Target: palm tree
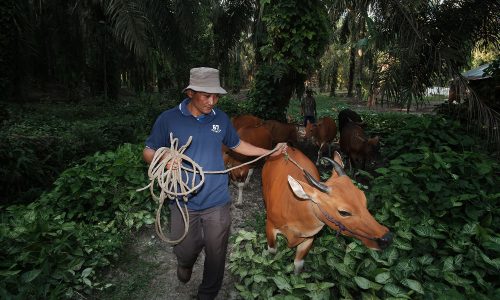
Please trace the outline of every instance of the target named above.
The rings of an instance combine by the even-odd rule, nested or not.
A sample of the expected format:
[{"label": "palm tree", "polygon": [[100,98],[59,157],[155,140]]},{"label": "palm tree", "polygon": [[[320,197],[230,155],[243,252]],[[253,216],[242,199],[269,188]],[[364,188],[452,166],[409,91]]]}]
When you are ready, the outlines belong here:
[{"label": "palm tree", "polygon": [[[500,34],[500,19],[497,12],[500,11],[500,3],[495,0],[463,0],[459,1],[445,0],[430,1],[426,0],[409,1],[395,0],[384,1],[376,0],[364,1],[325,1],[330,10],[330,15],[334,22],[344,20],[340,36],[351,38],[350,44],[354,45],[368,36],[373,58],[378,58],[372,66],[371,77],[381,84],[386,100],[408,108],[413,104],[418,105],[423,102],[426,88],[440,83],[447,84],[449,79],[460,76],[460,71],[468,65],[473,48],[489,45],[499,46]],[[481,127],[493,129],[489,132],[495,141],[500,141],[500,132],[493,130],[499,126],[498,112],[492,110],[472,94],[468,94],[469,119],[477,120]],[[351,71],[356,65],[353,59],[355,55],[351,48]],[[360,72],[350,71],[349,82]],[[349,83],[349,90],[353,89]]]},{"label": "palm tree", "polygon": [[216,67],[229,68],[228,59],[240,37],[240,32],[248,30],[250,21],[256,1],[231,0],[223,1],[207,0],[203,1],[181,0],[160,1],[156,0],[83,0],[65,1],[59,0],[33,1],[23,0],[18,2],[13,1],[2,3],[11,10],[18,29],[16,41],[21,45],[17,56],[27,59],[7,60],[15,62],[27,61],[25,69],[19,64],[12,63],[11,70],[16,70],[20,77],[31,77],[42,83],[54,83],[62,84],[69,90],[77,89],[84,81],[90,88],[92,94],[117,95],[120,81],[124,81],[137,90],[144,90],[152,83],[160,80],[162,88],[169,86],[176,88],[186,83],[189,67],[204,65]]},{"label": "palm tree", "polygon": [[[422,101],[426,88],[440,82],[446,84],[450,78],[460,77],[460,72],[469,62],[471,53],[479,40],[485,44],[491,43],[498,46],[500,38],[500,19],[497,14],[500,9],[500,2],[493,0],[482,1],[478,0],[450,1],[423,1],[403,2],[396,0],[374,2],[372,6],[377,34],[376,39],[377,48],[387,54],[385,64],[388,68],[382,73],[386,94],[393,101],[409,108],[413,101]],[[500,141],[500,132],[493,130],[499,126],[499,114],[488,107],[471,93],[468,97],[469,120],[476,120],[481,127],[489,128],[491,136],[496,142]]]}]

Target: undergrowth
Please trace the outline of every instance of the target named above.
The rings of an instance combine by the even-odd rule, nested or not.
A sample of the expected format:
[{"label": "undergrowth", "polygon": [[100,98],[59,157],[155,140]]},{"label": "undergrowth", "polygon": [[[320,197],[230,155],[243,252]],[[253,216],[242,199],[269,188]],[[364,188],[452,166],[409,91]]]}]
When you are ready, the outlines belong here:
[{"label": "undergrowth", "polygon": [[381,134],[383,142],[383,156],[387,159],[385,167],[376,170],[376,175],[371,177],[367,193],[370,210],[378,221],[391,229],[396,234],[393,244],[383,252],[370,250],[354,239],[336,235],[332,229],[325,228],[319,233],[305,262],[306,271],[298,275],[293,274],[293,250],[286,248],[284,237],[279,240],[278,254],[274,255],[268,254],[264,230],[258,229],[239,232],[233,239],[235,247],[230,259],[230,270],[240,279],[236,287],[244,299],[494,299],[500,298],[500,234],[500,188],[498,184],[499,164],[474,137],[470,136],[456,123],[440,117],[384,114],[379,116],[366,116],[373,131]]}]

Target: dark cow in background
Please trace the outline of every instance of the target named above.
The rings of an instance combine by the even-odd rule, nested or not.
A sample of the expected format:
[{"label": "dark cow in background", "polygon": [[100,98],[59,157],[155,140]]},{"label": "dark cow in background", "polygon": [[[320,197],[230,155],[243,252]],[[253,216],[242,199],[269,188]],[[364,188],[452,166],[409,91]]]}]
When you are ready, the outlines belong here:
[{"label": "dark cow in background", "polygon": [[368,138],[365,133],[363,127],[354,122],[350,122],[345,124],[340,134],[340,147],[341,151],[348,155],[351,167],[365,170],[367,163],[370,163],[376,160],[379,156],[379,137]]},{"label": "dark cow in background", "polygon": [[338,128],[340,134],[347,123],[354,123],[364,128],[365,124],[362,119],[361,116],[354,111],[350,109],[344,109],[339,112],[338,117]]},{"label": "dark cow in background", "polygon": [[[289,159],[282,155],[269,158],[264,165],[262,173],[262,188],[266,211],[266,233],[269,252],[273,253],[277,252],[276,237],[278,233],[283,234],[288,242],[288,248],[297,247],[296,255],[294,261],[294,270],[297,275],[303,270],[304,258],[312,247],[314,236],[326,225],[344,235],[356,238],[363,242],[368,248],[380,250],[386,248],[392,241],[392,234],[387,228],[376,221],[367,209],[367,200],[363,191],[357,188],[343,170],[340,155],[336,154],[334,161],[328,159],[333,165],[332,176],[325,182],[319,182],[319,173],[313,162],[297,149],[289,146],[287,152]],[[294,164],[295,161],[303,170]]]},{"label": "dark cow in background", "polygon": [[331,145],[336,137],[337,133],[337,129],[335,121],[329,117],[322,117],[314,124],[308,121],[307,122],[305,130],[305,136],[304,136],[306,140],[311,139],[314,144],[319,147],[317,159],[315,164],[319,164],[319,160],[322,155],[324,148],[328,146],[328,156],[332,155],[331,154]]}]

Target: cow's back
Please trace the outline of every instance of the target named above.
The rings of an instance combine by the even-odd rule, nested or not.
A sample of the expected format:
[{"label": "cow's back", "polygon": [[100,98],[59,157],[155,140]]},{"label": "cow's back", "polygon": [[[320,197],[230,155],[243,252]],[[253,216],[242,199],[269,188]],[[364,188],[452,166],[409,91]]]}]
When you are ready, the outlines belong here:
[{"label": "cow's back", "polygon": [[340,134],[342,133],[342,129],[350,122],[357,123],[358,125],[362,125],[363,121],[361,117],[354,111],[350,109],[344,109],[339,112],[338,117],[338,129]]},{"label": "cow's back", "polygon": [[[311,223],[307,220],[312,219],[311,224],[314,222],[315,218],[310,206],[310,201],[305,201],[296,197],[291,190],[288,181],[288,175],[298,180],[306,182],[303,172],[291,161],[282,155],[268,158],[264,166],[262,172],[262,184],[263,196],[266,207],[267,218],[278,228],[282,226],[307,226]],[[319,180],[319,174],[313,162],[297,149],[289,146],[287,150],[288,155],[315,178]]]},{"label": "cow's back", "polygon": [[[272,148],[272,138],[271,134],[268,129],[262,126],[255,127],[251,126],[247,126],[238,129],[237,131],[240,139],[255,146],[271,150]],[[229,151],[229,155],[240,162],[244,162],[249,161],[253,159],[253,157],[244,156],[233,151]]]},{"label": "cow's back", "polygon": [[264,125],[271,133],[273,139],[273,143],[276,144],[282,142],[289,142],[296,145],[297,139],[297,130],[294,124],[283,123],[275,120],[264,120]]},{"label": "cow's back", "polygon": [[238,129],[249,126],[252,127],[257,127],[263,124],[263,120],[255,116],[250,114],[245,114],[247,115],[243,115],[237,116],[232,118],[231,121],[235,129],[239,130]]}]

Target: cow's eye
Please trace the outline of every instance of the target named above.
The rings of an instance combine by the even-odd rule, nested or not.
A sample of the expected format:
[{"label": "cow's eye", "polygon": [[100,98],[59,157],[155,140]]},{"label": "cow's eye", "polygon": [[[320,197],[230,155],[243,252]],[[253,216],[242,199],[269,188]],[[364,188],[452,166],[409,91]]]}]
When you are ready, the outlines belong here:
[{"label": "cow's eye", "polygon": [[340,210],[338,210],[339,214],[343,217],[348,217],[353,215],[350,213],[351,212]]}]

